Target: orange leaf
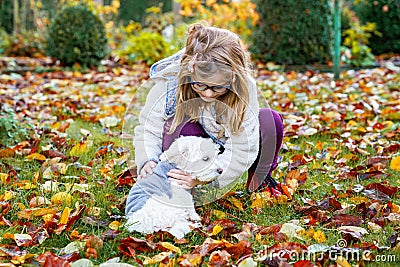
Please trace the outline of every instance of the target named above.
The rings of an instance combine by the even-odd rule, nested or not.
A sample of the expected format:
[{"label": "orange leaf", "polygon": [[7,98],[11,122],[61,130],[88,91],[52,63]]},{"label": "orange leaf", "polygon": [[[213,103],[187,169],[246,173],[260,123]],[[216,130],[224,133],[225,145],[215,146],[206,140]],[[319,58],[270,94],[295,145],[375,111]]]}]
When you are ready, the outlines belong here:
[{"label": "orange leaf", "polygon": [[0,149],[0,158],[10,158],[14,156],[15,155],[15,151],[14,150],[10,148],[5,148],[7,149]]}]

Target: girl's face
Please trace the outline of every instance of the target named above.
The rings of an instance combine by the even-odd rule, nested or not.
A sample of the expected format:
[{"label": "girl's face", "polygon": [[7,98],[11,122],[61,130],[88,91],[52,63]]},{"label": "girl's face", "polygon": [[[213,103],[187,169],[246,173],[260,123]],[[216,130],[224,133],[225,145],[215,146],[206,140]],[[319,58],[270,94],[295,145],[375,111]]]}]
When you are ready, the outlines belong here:
[{"label": "girl's face", "polygon": [[206,79],[208,80],[201,79],[194,81],[191,83],[191,87],[200,97],[203,101],[207,102],[211,102],[215,101],[218,97],[227,93],[231,87],[230,82],[223,76],[225,75],[213,75]]}]

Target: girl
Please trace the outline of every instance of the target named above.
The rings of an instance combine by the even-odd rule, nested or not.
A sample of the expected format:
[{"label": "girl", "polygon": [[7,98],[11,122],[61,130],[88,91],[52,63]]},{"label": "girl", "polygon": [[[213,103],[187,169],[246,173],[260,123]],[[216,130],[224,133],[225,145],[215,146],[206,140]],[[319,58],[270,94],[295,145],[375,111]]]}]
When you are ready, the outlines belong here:
[{"label": "girl", "polygon": [[[278,154],[283,138],[283,122],[281,116],[273,110],[259,107],[256,83],[251,75],[249,58],[240,41],[239,37],[230,31],[197,23],[189,27],[186,45],[184,49],[172,56],[154,64],[150,70],[150,76],[155,82],[146,99],[146,103],[139,116],[139,124],[135,129],[134,143],[135,147],[135,159],[138,169],[139,179],[145,178],[157,164],[160,154],[168,148],[174,140],[180,136],[193,135],[212,138],[217,145],[220,152],[216,160],[223,170],[221,176],[206,187],[220,190],[219,195],[231,189],[244,172],[248,171],[247,187],[248,191],[261,190],[268,186],[272,193],[280,193],[274,189],[276,183],[270,175],[277,165]],[[188,189],[205,187],[201,183],[183,171],[175,169],[167,173],[170,179]]]}]

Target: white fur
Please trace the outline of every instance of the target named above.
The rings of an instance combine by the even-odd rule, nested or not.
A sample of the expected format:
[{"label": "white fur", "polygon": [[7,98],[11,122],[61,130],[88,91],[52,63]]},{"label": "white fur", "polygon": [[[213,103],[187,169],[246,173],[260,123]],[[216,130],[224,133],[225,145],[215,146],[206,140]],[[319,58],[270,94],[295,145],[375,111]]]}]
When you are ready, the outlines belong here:
[{"label": "white fur", "polygon": [[[143,233],[151,233],[159,231],[166,231],[178,238],[182,238],[194,228],[201,226],[200,221],[200,217],[195,210],[192,195],[188,191],[176,184],[171,183],[172,199],[165,195],[160,197],[155,195],[150,198],[140,210],[127,215],[127,221],[126,226],[129,231],[137,231]],[[161,155],[160,160],[169,162],[174,164],[180,169],[187,172],[192,176],[201,181],[211,181],[220,175],[218,168],[215,162],[215,158],[218,152],[217,148],[211,139],[192,136],[181,137],[176,140],[167,151]]]}]

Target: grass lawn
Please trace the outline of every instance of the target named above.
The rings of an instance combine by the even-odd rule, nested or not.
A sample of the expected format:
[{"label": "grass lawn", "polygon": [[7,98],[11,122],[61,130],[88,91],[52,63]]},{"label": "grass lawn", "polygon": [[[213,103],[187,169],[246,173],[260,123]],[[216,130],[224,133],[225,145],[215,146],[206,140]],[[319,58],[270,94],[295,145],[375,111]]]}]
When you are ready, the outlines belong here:
[{"label": "grass lawn", "polygon": [[22,75],[0,74],[0,112],[10,108],[16,116],[11,132],[16,133],[30,123],[26,138],[15,137],[14,145],[0,147],[0,262],[9,264],[0,266],[61,266],[65,260],[73,266],[91,266],[85,258],[95,265],[112,266],[111,260],[132,265],[167,266],[267,266],[394,266],[400,263],[399,223],[400,218],[400,73],[386,68],[343,72],[341,80],[334,82],[331,74],[308,72],[303,73],[259,71],[257,79],[261,95],[268,100],[268,105],[283,114],[285,121],[285,137],[279,165],[273,176],[290,190],[292,198],[272,199],[267,193],[249,194],[241,183],[224,198],[197,209],[203,220],[203,227],[192,232],[182,240],[175,240],[165,232],[148,235],[126,232],[123,227],[124,202],[135,176],[128,171],[134,158],[131,134],[147,92],[140,84],[146,76],[146,68],[136,66],[129,68],[109,68],[102,72],[83,73],[70,71],[46,73],[29,73]]}]

